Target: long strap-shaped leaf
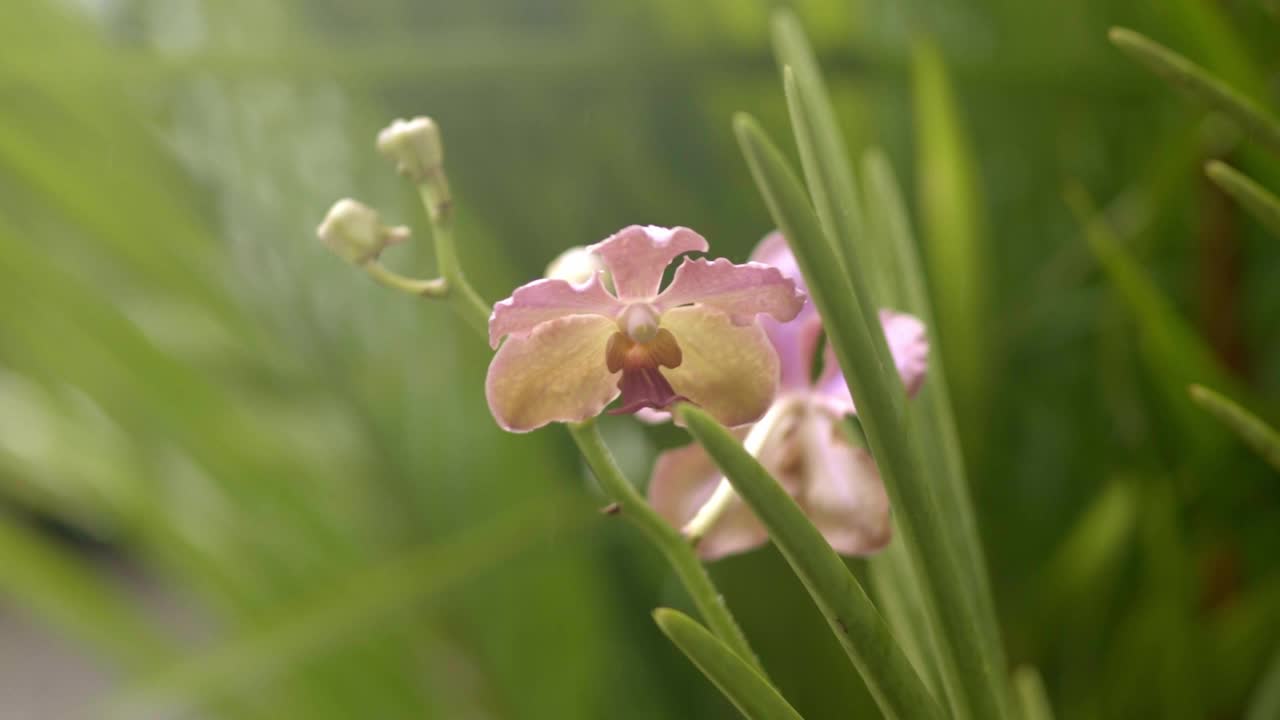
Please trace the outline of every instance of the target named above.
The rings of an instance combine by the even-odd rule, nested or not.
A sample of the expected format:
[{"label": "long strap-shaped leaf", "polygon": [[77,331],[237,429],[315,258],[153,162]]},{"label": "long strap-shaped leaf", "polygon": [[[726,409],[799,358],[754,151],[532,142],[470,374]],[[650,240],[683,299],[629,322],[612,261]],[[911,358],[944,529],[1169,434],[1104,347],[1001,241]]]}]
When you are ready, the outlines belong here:
[{"label": "long strap-shaped leaf", "polygon": [[1225,163],[1218,161],[1211,161],[1206,166],[1206,175],[1222,190],[1233,197],[1274,235],[1280,239],[1280,199],[1257,183]]},{"label": "long strap-shaped leaf", "polygon": [[[992,627],[982,635],[993,643],[999,643],[985,560],[982,549],[952,404],[946,357],[935,349],[930,355],[928,380],[913,403],[926,472],[940,494],[942,506],[952,517],[964,539],[957,546],[970,565],[972,577],[977,584],[982,616]],[[901,192],[888,158],[878,148],[872,148],[863,155],[861,180],[865,198],[866,244],[884,243],[888,245],[889,271],[896,280],[891,285],[898,293],[887,298],[888,306],[911,313],[922,319],[927,327],[937,327],[921,261]],[[882,581],[875,586],[900,584],[901,579],[917,584],[912,568],[892,568],[887,565],[911,563],[903,550],[891,551],[871,559],[871,572]],[[937,647],[939,641],[922,628],[919,632],[924,647]],[[931,608],[933,623],[937,625],[936,610]]]},{"label": "long strap-shaped leaf", "polygon": [[1041,676],[1037,669],[1028,665],[1016,669],[1013,676],[1013,684],[1018,698],[1022,716],[1026,720],[1053,720],[1054,717]]},{"label": "long strap-shaped leaf", "polygon": [[[803,94],[787,95],[793,123],[799,132],[797,113],[801,111],[806,133],[812,142],[801,144],[800,151],[805,160],[804,170],[816,211],[823,226],[840,246],[840,256],[851,261],[857,256],[853,243],[862,232],[855,177],[848,163],[848,152],[834,115],[830,110],[830,100],[816,60],[799,20],[792,11],[784,9],[774,13],[772,24],[773,43],[784,77],[791,72],[798,86],[803,85]],[[861,261],[873,263],[877,271],[870,274],[877,280],[890,278],[885,269],[887,257],[858,257]],[[890,289],[876,286],[875,293],[881,296]]]},{"label": "long strap-shaped leaf", "polygon": [[[793,127],[811,200],[822,226],[837,249],[854,292],[858,293],[862,311],[871,327],[879,327],[878,310],[882,307],[902,308],[897,299],[904,294],[903,280],[895,269],[895,249],[886,236],[868,234],[869,222],[884,218],[880,206],[869,206],[859,213],[860,200],[847,152],[818,64],[798,19],[788,10],[776,12],[773,23],[774,44],[783,68],[784,84]],[[964,696],[951,643],[939,635],[940,622],[932,598],[923,594],[917,576],[919,569],[906,549],[896,548],[876,560],[874,590],[881,601],[893,601],[893,607],[880,606],[943,703],[960,719],[972,714]],[[971,524],[967,490],[949,487],[947,507],[953,510],[962,526]],[[961,551],[969,555],[977,579],[985,578],[977,542],[961,544]],[[964,482],[963,474],[935,473],[941,483]],[[882,361],[893,364],[887,352]]]},{"label": "long strap-shaped leaf", "polygon": [[992,264],[985,240],[988,233],[976,156],[963,123],[961,107],[942,52],[934,43],[923,37],[913,43],[911,67],[917,196],[921,220],[921,237],[928,284],[937,304],[937,320],[929,328],[946,352],[955,403],[966,421],[964,439],[970,453],[983,454],[989,435],[983,431],[992,393],[987,385],[990,350],[989,298],[997,284],[989,279]]},{"label": "long strap-shaped leaf", "polygon": [[1244,720],[1265,720],[1272,718],[1280,717],[1280,650],[1277,651],[1255,690]]},{"label": "long strap-shaped leaf", "polygon": [[1199,385],[1192,385],[1189,389],[1190,396],[1195,403],[1214,416],[1229,428],[1276,470],[1280,472],[1280,434],[1265,422],[1225,396]]},{"label": "long strap-shaped leaf", "polygon": [[874,334],[866,313],[843,271],[832,244],[823,232],[799,182],[779,152],[749,116],[738,115],[734,126],[756,182],[777,224],[788,239],[808,283],[810,294],[822,315],[828,338],[844,371],[870,445],[896,510],[901,537],[921,570],[920,582],[938,609],[942,630],[954,650],[965,696],[975,718],[1006,718],[1010,695],[1002,659],[991,651],[998,643],[980,636],[991,625],[981,620],[980,586],[957,547],[966,541],[961,526],[943,512],[938,494],[923,471],[920,452],[905,406],[905,394],[892,362],[886,362],[889,353],[877,319]]},{"label": "long strap-shaped leaf", "polygon": [[724,643],[695,621],[682,613],[671,609],[661,608],[654,612],[654,619],[662,631],[749,720],[802,720],[801,715],[755,670]]},{"label": "long strap-shaped leaf", "polygon": [[1172,84],[1182,87],[1196,96],[1204,103],[1234,119],[1248,135],[1267,146],[1274,152],[1280,153],[1280,120],[1264,110],[1253,101],[1213,76],[1202,67],[1173,51],[1132,30],[1117,27],[1108,32],[1111,42]]},{"label": "long strap-shaped leaf", "polygon": [[809,592],[887,718],[940,718],[945,717],[860,584],[796,503],[759,462],[745,451],[738,439],[705,412],[685,404],[677,410],[692,435],[705,448],[741,496],[768,530],[771,538]]}]

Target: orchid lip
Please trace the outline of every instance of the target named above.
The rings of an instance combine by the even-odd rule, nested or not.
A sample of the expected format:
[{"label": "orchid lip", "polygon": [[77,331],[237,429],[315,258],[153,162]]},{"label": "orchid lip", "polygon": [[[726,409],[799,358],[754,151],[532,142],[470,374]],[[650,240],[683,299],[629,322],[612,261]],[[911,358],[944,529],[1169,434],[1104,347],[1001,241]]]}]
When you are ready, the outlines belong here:
[{"label": "orchid lip", "polygon": [[611,410],[609,414],[630,414],[644,408],[665,410],[674,404],[685,399],[676,393],[657,366],[624,370],[618,384],[621,395],[621,404],[618,408]]}]

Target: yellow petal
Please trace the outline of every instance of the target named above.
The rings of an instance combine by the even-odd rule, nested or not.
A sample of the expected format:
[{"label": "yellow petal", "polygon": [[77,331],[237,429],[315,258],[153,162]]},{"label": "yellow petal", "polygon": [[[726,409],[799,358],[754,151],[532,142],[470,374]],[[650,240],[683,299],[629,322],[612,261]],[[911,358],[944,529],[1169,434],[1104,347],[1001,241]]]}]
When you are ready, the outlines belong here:
[{"label": "yellow petal", "polygon": [[776,393],[779,377],[779,364],[777,356],[765,333],[757,323],[734,325],[729,316],[721,312],[696,305],[669,310],[661,317],[661,325],[672,333],[682,352],[682,362],[677,368],[662,368],[662,372],[677,393],[702,407],[724,424],[731,426],[753,422],[766,411]]},{"label": "yellow petal", "polygon": [[613,320],[597,315],[572,315],[540,324],[528,336],[510,336],[496,354],[490,365],[486,382],[486,395],[492,414],[500,426],[511,432],[527,432],[551,422],[581,421],[598,415],[618,394],[618,374],[606,368],[606,344],[617,328]]}]

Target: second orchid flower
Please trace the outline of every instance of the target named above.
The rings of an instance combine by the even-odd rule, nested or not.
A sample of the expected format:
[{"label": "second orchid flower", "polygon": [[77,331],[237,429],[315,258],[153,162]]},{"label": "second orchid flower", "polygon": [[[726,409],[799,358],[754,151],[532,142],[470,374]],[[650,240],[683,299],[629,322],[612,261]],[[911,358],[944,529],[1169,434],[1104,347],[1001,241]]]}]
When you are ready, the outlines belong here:
[{"label": "second orchid flower", "polygon": [[[890,540],[891,529],[888,497],[871,454],[846,439],[841,418],[855,413],[854,404],[832,349],[822,350],[821,371],[813,376],[822,338],[822,321],[811,301],[790,322],[762,321],[780,360],[781,383],[778,395],[760,422],[741,430],[745,445],[796,499],[837,552],[848,555],[863,555],[879,550]],[[655,509],[695,541],[702,556],[709,559],[752,549],[768,540],[766,530],[734,492],[705,451],[697,444],[662,453],[655,465],[648,493]],[[924,381],[929,347],[921,321],[910,315],[884,310],[879,315],[898,371],[908,393],[913,395]],[[782,236],[776,232],[761,242],[751,259],[779,268],[784,275],[802,282],[796,262]]]}]

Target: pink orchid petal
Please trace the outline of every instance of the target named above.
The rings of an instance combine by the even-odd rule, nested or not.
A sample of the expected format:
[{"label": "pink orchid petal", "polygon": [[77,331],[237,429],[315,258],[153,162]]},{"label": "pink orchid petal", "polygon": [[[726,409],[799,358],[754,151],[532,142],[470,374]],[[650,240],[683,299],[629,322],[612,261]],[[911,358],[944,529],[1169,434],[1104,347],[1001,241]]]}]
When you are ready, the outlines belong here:
[{"label": "pink orchid petal", "polygon": [[513,432],[527,432],[554,421],[581,421],[598,415],[619,393],[617,386],[619,374],[607,370],[604,353],[610,336],[617,331],[614,321],[598,315],[570,315],[538,324],[529,335],[509,337],[497,352],[489,367],[486,383],[486,397],[494,418],[503,429]]},{"label": "pink orchid petal", "polygon": [[[927,372],[929,344],[926,336],[924,324],[915,316],[882,308],[879,315],[894,362],[909,397],[917,393],[924,381]],[[855,415],[856,410],[833,349],[828,345],[824,354],[823,371],[814,389],[825,398],[829,407],[836,412]]]},{"label": "pink orchid petal", "polygon": [[585,283],[575,284],[559,279],[539,279],[517,288],[510,297],[495,304],[489,322],[489,338],[491,346],[496,348],[504,335],[525,335],[543,322],[570,315],[592,314],[613,317],[619,312],[622,306],[603,286],[601,273],[596,272]]},{"label": "pink orchid petal", "polygon": [[795,318],[805,303],[805,295],[797,289],[794,281],[784,277],[780,269],[759,263],[735,264],[723,257],[712,261],[700,259],[685,259],[676,271],[670,285],[654,302],[661,311],[693,303],[715,308],[729,315],[736,324],[749,324],[759,315],[764,314],[784,322]]},{"label": "pink orchid petal", "polygon": [[851,415],[856,414],[856,408],[836,356],[829,343],[823,352],[823,370],[813,387],[816,400],[824,404],[829,410],[838,415]]},{"label": "pink orchid petal", "polygon": [[[807,389],[811,384],[813,363],[822,331],[820,319],[811,300],[806,299],[803,309],[794,319],[784,323],[766,317],[759,319],[778,353],[781,365],[781,389],[786,390]],[[775,230],[761,240],[750,257],[751,261],[774,266],[786,277],[794,281],[802,292],[806,290],[798,265],[782,234]]]},{"label": "pink orchid petal", "polygon": [[751,261],[773,266],[779,269],[784,276],[795,281],[801,290],[807,292],[807,287],[802,276],[797,262],[781,232],[775,230],[762,239],[750,256]]},{"label": "pink orchid petal", "polygon": [[673,309],[662,314],[661,325],[673,334],[683,353],[683,360],[678,367],[661,370],[676,393],[699,405],[723,423],[732,426],[753,422],[767,410],[775,395],[779,379],[779,364],[777,356],[764,331],[757,324],[735,325],[725,313],[697,305]]},{"label": "pink orchid petal", "polygon": [[928,367],[929,344],[923,322],[913,315],[882,309],[879,314],[889,348],[908,395],[913,397],[923,384]]},{"label": "pink orchid petal", "polygon": [[797,317],[783,324],[768,317],[761,318],[760,323],[778,355],[780,363],[780,391],[807,390],[811,385],[813,362],[822,333],[821,322],[816,310],[811,303],[807,303]]},{"label": "pink orchid petal", "polygon": [[[705,451],[699,445],[691,445],[662,453],[655,464],[647,494],[655,510],[676,528],[682,528],[710,498],[719,482],[721,474]],[[698,544],[699,555],[708,560],[747,551],[767,542],[767,531],[741,499],[735,498]]]},{"label": "pink orchid petal", "polygon": [[892,535],[889,500],[874,460],[866,450],[852,446],[843,438],[830,415],[815,415],[806,420],[812,424],[803,429],[803,470],[798,502],[834,549],[844,555],[865,555],[881,550],[889,541]]},{"label": "pink orchid petal", "polygon": [[667,228],[634,225],[623,229],[603,241],[588,247],[589,251],[597,253],[610,272],[618,297],[623,300],[650,299],[657,295],[666,267],[678,256],[687,252],[706,252],[709,244],[701,235],[685,227]]}]

